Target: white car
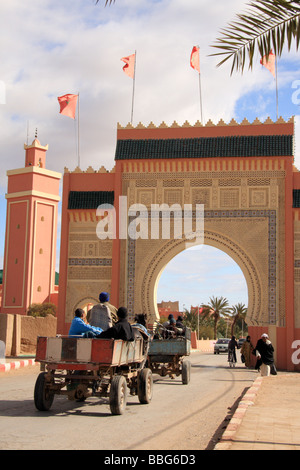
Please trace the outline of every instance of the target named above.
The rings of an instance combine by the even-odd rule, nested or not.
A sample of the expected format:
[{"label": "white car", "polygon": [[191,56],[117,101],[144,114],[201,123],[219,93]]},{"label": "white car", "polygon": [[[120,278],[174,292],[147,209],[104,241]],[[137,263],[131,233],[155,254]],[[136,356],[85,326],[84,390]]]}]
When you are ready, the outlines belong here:
[{"label": "white car", "polygon": [[230,340],[230,339],[225,338],[222,338],[218,339],[214,346],[214,354],[219,354],[223,352],[226,353],[228,352],[228,347]]}]

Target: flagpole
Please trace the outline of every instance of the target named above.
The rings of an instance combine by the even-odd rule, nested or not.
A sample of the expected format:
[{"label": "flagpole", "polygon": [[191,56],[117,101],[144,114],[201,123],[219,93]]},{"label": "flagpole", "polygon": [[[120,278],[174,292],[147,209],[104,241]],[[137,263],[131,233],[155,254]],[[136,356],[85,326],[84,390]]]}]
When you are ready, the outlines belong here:
[{"label": "flagpole", "polygon": [[78,91],[78,166],[80,169],[80,101],[79,97],[80,95]]},{"label": "flagpole", "polygon": [[201,75],[200,58],[200,47],[198,44],[199,52],[199,86],[200,102],[200,106],[201,120],[202,125],[203,123],[203,117],[202,100],[202,94],[201,79]]},{"label": "flagpole", "polygon": [[134,103],[135,87],[135,83],[136,67],[136,54],[137,54],[135,50],[135,61],[134,68],[133,85],[132,102],[131,119],[131,125],[133,122],[133,115]]},{"label": "flagpole", "polygon": [[278,119],[278,75],[277,58],[277,53],[275,56],[275,66],[276,80],[275,78],[276,82],[276,111],[277,121]]},{"label": "flagpole", "polygon": [[203,117],[202,102],[202,98],[201,83],[201,75],[199,72],[199,86],[200,100],[200,104],[201,120],[202,125],[203,123]]},{"label": "flagpole", "polygon": [[[200,105],[201,122],[203,125],[203,114],[202,99],[202,95],[201,78],[201,74],[200,57],[200,46],[199,45],[195,46],[198,50],[199,62],[199,70],[197,67],[196,70],[198,70],[199,76],[199,87]],[[195,68],[194,66],[193,68]]]}]

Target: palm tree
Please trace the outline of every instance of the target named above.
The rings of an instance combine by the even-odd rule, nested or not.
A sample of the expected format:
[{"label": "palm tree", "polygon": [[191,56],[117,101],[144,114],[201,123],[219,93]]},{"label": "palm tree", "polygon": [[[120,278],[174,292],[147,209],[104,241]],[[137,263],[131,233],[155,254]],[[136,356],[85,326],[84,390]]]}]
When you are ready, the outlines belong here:
[{"label": "palm tree", "polygon": [[241,303],[238,303],[231,308],[231,312],[233,320],[231,327],[231,336],[235,335],[234,334],[234,330],[235,326],[238,321],[238,320],[242,319],[244,320],[247,314],[247,309],[245,305]]},{"label": "palm tree", "polygon": [[221,317],[228,317],[229,311],[230,313],[229,303],[227,299],[223,297],[211,297],[209,300],[208,304],[202,304],[201,306],[204,310],[204,316],[208,316],[213,318],[214,322],[214,339],[217,339],[217,329],[218,323]]},{"label": "palm tree", "polygon": [[198,320],[198,316],[196,312],[194,311],[188,311],[186,308],[183,313],[183,321],[186,326],[190,328],[191,328],[192,331],[197,331]]},{"label": "palm tree", "polygon": [[234,70],[243,72],[246,62],[249,62],[249,69],[253,68],[254,54],[257,48],[261,57],[268,56],[272,49],[277,58],[281,56],[285,44],[287,44],[289,51],[293,42],[298,49],[300,41],[300,0],[253,0],[247,5],[251,8],[244,13],[238,14],[236,20],[228,24],[226,28],[221,30],[221,35],[213,46],[221,51],[211,55],[216,56],[225,56],[218,65],[219,66],[223,64],[230,59],[232,59],[231,75]]}]

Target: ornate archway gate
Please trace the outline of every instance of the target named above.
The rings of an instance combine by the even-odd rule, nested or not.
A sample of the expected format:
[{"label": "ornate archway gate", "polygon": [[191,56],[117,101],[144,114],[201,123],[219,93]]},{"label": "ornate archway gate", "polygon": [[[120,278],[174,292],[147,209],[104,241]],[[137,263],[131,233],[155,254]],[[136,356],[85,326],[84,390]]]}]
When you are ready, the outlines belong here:
[{"label": "ornate archway gate", "polygon": [[[201,204],[204,208],[204,243],[217,247],[231,256],[243,271],[248,287],[248,311],[247,322],[254,342],[262,332],[268,332],[275,346],[278,367],[297,370],[296,342],[300,334],[300,216],[300,174],[293,164],[294,136],[293,118],[288,123],[281,119],[274,123],[269,119],[262,124],[257,120],[251,124],[245,120],[239,125],[234,120],[228,125],[221,121],[217,126],[212,123],[178,126],[175,122],[170,128],[163,123],[158,128],[151,123],[147,128],[141,124],[134,128],[130,124],[125,128],[118,126],[115,166],[111,172],[89,168],[84,172],[78,168],[72,172],[65,169],[63,195],[59,299],[59,331],[66,332],[72,318],[75,306],[81,304],[84,298],[93,302],[101,290],[109,291],[114,305],[126,305],[131,315],[144,312],[154,320],[157,314],[156,293],[159,277],[166,264],[177,254],[185,249],[190,241],[184,232],[180,237],[175,231],[179,212],[170,211],[170,236],[153,237],[151,221],[154,204],[159,206],[158,217],[160,227],[164,219],[163,204],[168,207],[191,208],[189,216],[195,226],[196,217],[195,207]],[[99,223],[114,219],[116,227],[103,239],[99,239]],[[106,208],[112,219],[102,219],[97,208],[106,203]],[[133,221],[138,222],[134,237],[131,232]]]}]

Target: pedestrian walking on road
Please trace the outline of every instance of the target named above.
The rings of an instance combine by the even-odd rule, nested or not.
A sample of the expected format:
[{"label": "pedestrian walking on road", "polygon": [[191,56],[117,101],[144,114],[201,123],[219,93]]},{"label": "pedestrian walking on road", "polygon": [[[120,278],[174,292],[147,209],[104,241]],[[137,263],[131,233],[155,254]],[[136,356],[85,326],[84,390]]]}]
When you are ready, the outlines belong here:
[{"label": "pedestrian walking on road", "polygon": [[228,357],[229,367],[235,367],[236,362],[237,364],[236,352],[236,348],[238,348],[238,344],[234,335],[232,337],[228,345]]},{"label": "pedestrian walking on road", "polygon": [[258,341],[256,347],[254,351],[257,358],[257,362],[256,367],[261,372],[261,376],[269,376],[271,373],[271,368],[274,367],[274,349],[272,344],[267,334],[265,332]]},{"label": "pedestrian walking on road", "polygon": [[244,358],[245,362],[245,366],[246,368],[250,368],[251,366],[251,356],[254,349],[254,347],[251,342],[251,337],[249,336],[247,336],[246,340],[243,344],[241,350],[241,354]]}]

